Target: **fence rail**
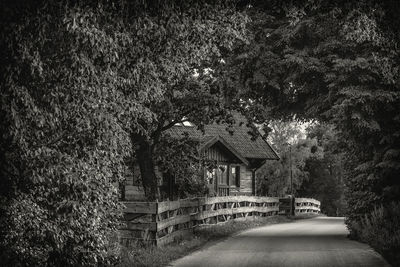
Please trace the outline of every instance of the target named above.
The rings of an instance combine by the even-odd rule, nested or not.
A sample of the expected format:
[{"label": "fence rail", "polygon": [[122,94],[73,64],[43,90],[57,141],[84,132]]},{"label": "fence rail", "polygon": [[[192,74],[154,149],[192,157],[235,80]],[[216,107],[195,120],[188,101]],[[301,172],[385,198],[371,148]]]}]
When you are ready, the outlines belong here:
[{"label": "fence rail", "polygon": [[290,215],[311,214],[318,214],[321,212],[320,209],[320,201],[310,198],[281,198],[280,201],[279,210],[279,214],[284,215]]},{"label": "fence rail", "polygon": [[[122,202],[125,206],[124,217],[120,231],[120,241],[126,245],[130,245],[137,242],[146,244],[163,245],[171,242],[179,236],[191,235],[193,228],[203,225],[215,224],[225,222],[232,219],[243,218],[250,216],[265,216],[276,215],[280,210],[280,200],[282,204],[282,199],[271,197],[239,196],[226,196],[221,197],[185,199],[176,201],[154,202]],[[319,201],[311,199],[300,199],[296,202],[296,213],[315,212],[319,212]]]},{"label": "fence rail", "polygon": [[139,242],[149,244],[161,245],[166,244],[174,240],[178,236],[184,236],[190,234],[193,228],[201,225],[214,224],[229,221],[227,220],[251,216],[267,216],[277,214],[279,210],[279,198],[246,196],[227,196],[225,197],[201,198],[187,199],[176,201],[154,202],[122,202],[125,206],[123,223],[120,229],[120,237],[122,242],[128,245],[132,242]]},{"label": "fence rail", "polygon": [[320,213],[320,205],[321,205],[320,201],[314,199],[308,198],[295,198],[295,214],[312,213]]}]

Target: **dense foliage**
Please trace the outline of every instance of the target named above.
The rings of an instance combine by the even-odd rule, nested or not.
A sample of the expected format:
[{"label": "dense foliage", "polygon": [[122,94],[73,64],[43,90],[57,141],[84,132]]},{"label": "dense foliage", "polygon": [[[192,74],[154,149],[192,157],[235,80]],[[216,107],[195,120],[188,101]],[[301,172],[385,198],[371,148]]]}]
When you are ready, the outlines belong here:
[{"label": "dense foliage", "polygon": [[[223,100],[223,92],[210,71],[216,65],[221,65],[220,60],[223,54],[230,51],[234,42],[245,42],[247,17],[236,11],[233,1],[150,1],[142,5],[127,4],[120,15],[125,30],[131,41],[128,45],[128,51],[123,50],[119,54],[128,61],[118,60],[118,67],[122,67],[125,74],[122,78],[129,80],[123,86],[128,93],[124,92],[124,97],[142,108],[129,115],[126,120],[122,120],[121,124],[129,134],[140,170],[145,193],[149,201],[159,198],[157,188],[157,179],[154,171],[156,163],[155,158],[163,155],[155,150],[163,147],[163,133],[177,123],[187,120],[191,121],[200,127],[213,120],[215,116],[224,114],[225,104]],[[138,93],[132,93],[132,88],[138,89]],[[140,13],[133,18],[135,12]]]},{"label": "dense foliage", "polygon": [[352,234],[357,235],[357,228],[352,226],[377,205],[386,205],[394,201],[399,201],[400,191],[399,177],[400,173],[400,117],[399,113],[400,99],[400,62],[399,47],[400,33],[399,6],[397,1],[311,1],[252,1],[247,10],[252,22],[250,28],[253,35],[250,45],[237,47],[236,55],[225,61],[239,72],[228,76],[228,81],[237,81],[244,86],[242,101],[242,105],[254,115],[256,110],[262,110],[267,118],[286,118],[297,114],[298,118],[315,119],[335,124],[345,148],[345,180],[347,192],[349,226]]},{"label": "dense foliage", "polygon": [[297,192],[305,181],[309,180],[309,173],[306,169],[307,161],[311,159],[320,160],[323,156],[323,148],[319,146],[316,138],[306,138],[305,132],[301,130],[301,123],[294,121],[270,121],[268,126],[271,130],[268,136],[268,140],[274,147],[281,158],[277,161],[267,161],[256,173],[258,185],[258,194],[272,196],[283,196],[292,194],[299,197]]},{"label": "dense foliage", "polygon": [[276,116],[286,116],[294,114],[304,118],[316,118],[322,121],[328,121],[336,125],[341,138],[346,144],[348,177],[347,181],[349,192],[350,219],[356,219],[379,203],[388,203],[399,197],[399,184],[395,177],[399,176],[399,147],[398,138],[400,126],[398,108],[400,99],[399,90],[399,53],[396,43],[396,31],[390,34],[380,27],[379,23],[389,23],[391,11],[382,6],[373,7],[354,4],[330,6],[323,2],[304,1],[303,5],[293,6],[272,11],[259,7],[252,10],[254,41],[248,51],[240,55],[241,64],[246,66],[240,69],[247,88],[247,95],[256,104],[267,107],[266,112]]},{"label": "dense foliage", "polygon": [[292,194],[297,197],[311,197],[321,201],[321,211],[325,214],[332,216],[343,215],[345,211],[344,190],[343,159],[343,154],[340,148],[341,145],[332,126],[314,122],[283,121],[279,120],[275,121],[270,121],[268,127],[270,131],[268,135],[268,140],[274,147],[280,156],[279,161],[275,162],[267,161],[256,173],[258,185],[257,187],[259,195],[277,196],[283,196]]},{"label": "dense foliage", "polygon": [[204,175],[203,166],[205,166],[204,162],[198,150],[199,142],[191,138],[187,135],[179,139],[171,137],[169,134],[164,134],[155,151],[155,157],[157,165],[164,176],[164,186],[169,186],[173,188],[161,188],[161,196],[164,200],[168,197],[173,198],[181,198],[181,199],[198,196],[203,196],[208,193],[205,179],[203,177]]},{"label": "dense foliage", "polygon": [[26,264],[38,266],[53,265],[86,265],[109,264],[115,255],[110,255],[109,237],[116,234],[121,209],[116,188],[112,185],[120,180],[124,171],[123,158],[129,155],[130,141],[113,116],[119,107],[109,104],[118,101],[118,94],[113,93],[117,86],[111,76],[104,74],[116,58],[110,58],[112,47],[104,32],[96,30],[89,20],[95,16],[90,7],[69,6],[61,3],[19,6],[17,1],[15,6],[4,6],[2,17],[2,64],[1,119],[2,136],[1,141],[1,240],[2,262],[7,265],[16,264]]},{"label": "dense foliage", "polygon": [[297,193],[300,196],[307,196],[312,197],[321,201],[321,211],[328,216],[341,216],[345,215],[346,209],[346,203],[344,197],[344,154],[341,147],[343,144],[339,140],[336,132],[332,126],[318,123],[319,124],[313,124],[307,128],[307,138],[316,139],[317,141],[317,145],[323,152],[321,158],[310,158],[306,160],[305,171],[309,174],[308,179],[304,181]]},{"label": "dense foliage", "polygon": [[[51,265],[65,266],[110,264],[114,256],[110,251],[109,236],[115,234],[121,209],[115,184],[124,178],[126,158],[137,157],[142,174],[142,181],[149,200],[157,197],[157,183],[154,172],[155,145],[161,146],[162,132],[187,117],[200,125],[222,110],[221,93],[212,77],[203,71],[206,67],[219,63],[220,54],[230,50],[234,41],[244,40],[246,17],[235,10],[230,1],[54,1],[41,3],[20,1],[5,2],[1,6],[1,114],[1,178],[0,191],[2,264]],[[199,75],[192,75],[197,68]]]},{"label": "dense foliage", "polygon": [[391,203],[384,206],[377,206],[370,212],[353,225],[359,233],[361,240],[370,244],[375,249],[387,258],[392,265],[393,266],[397,266],[400,261],[400,256],[398,252],[400,249],[400,229],[398,223],[400,220],[400,207],[399,203]]}]

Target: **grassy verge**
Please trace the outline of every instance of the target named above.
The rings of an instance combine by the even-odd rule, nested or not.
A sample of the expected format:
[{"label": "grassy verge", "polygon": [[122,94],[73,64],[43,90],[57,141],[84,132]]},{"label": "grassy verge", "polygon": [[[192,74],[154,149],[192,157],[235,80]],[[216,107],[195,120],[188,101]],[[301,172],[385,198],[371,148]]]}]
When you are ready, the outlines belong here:
[{"label": "grassy verge", "polygon": [[164,247],[159,248],[155,247],[146,247],[124,248],[122,250],[122,261],[119,267],[136,266],[164,266],[174,260],[184,256],[206,244],[207,242],[225,238],[244,230],[265,225],[281,223],[293,221],[294,218],[283,216],[271,216],[269,217],[258,217],[241,220],[230,221],[222,224],[206,226],[196,229],[192,238],[185,240],[179,240]]}]

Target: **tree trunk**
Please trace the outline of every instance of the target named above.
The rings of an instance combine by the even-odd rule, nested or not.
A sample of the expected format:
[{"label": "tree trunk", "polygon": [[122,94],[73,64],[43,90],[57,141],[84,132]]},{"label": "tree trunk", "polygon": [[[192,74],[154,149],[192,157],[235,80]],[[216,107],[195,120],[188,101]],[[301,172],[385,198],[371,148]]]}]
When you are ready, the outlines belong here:
[{"label": "tree trunk", "polygon": [[145,140],[141,140],[137,149],[136,150],[136,156],[137,160],[140,170],[142,183],[144,190],[146,198],[150,201],[159,200],[159,193],[156,173],[155,172],[155,166],[153,158],[153,148],[151,144]]}]

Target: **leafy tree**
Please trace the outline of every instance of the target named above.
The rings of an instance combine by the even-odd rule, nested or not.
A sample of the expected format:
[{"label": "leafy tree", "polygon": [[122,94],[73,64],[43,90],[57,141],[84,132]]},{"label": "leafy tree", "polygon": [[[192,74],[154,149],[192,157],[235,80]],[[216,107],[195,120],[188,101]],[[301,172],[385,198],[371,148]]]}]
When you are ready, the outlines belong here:
[{"label": "leafy tree", "polygon": [[[190,120],[200,127],[211,120],[225,110],[221,89],[207,70],[221,64],[219,60],[223,54],[229,51],[235,41],[245,41],[245,26],[248,18],[236,11],[233,1],[187,1],[183,2],[160,1],[155,4],[145,2],[143,6],[139,3],[124,5],[122,13],[118,15],[123,19],[118,25],[122,24],[128,41],[121,51],[116,52],[127,60],[118,60],[118,67],[111,73],[121,73],[122,83],[118,89],[130,105],[117,105],[124,107],[126,116],[119,117],[120,124],[129,135],[137,161],[139,165],[143,184],[147,198],[151,200],[158,198],[157,183],[157,178],[154,171],[155,167],[154,154],[157,147],[162,147],[161,141],[163,133],[175,124],[186,120]],[[137,92],[131,88],[138,88]],[[196,70],[198,75],[194,75]]]},{"label": "leafy tree", "polygon": [[[2,262],[7,264],[52,265],[64,266],[110,264],[113,256],[110,252],[109,235],[115,234],[120,213],[116,190],[113,184],[123,179],[125,171],[125,158],[136,155],[142,174],[142,181],[149,199],[155,199],[157,186],[154,172],[155,146],[160,144],[163,132],[185,117],[198,123],[207,122],[223,108],[221,93],[212,76],[202,70],[219,63],[218,58],[232,47],[234,41],[244,40],[246,17],[237,11],[231,1],[87,1],[83,2],[55,1],[44,3],[15,1],[1,3],[1,57],[4,61],[1,65],[1,180],[0,191]],[[200,73],[197,77],[192,74],[195,69]]]},{"label": "leafy tree", "polygon": [[168,192],[170,189],[174,198],[185,198],[197,196],[204,196],[208,191],[205,180],[204,179],[203,166],[205,166],[204,161],[198,150],[199,142],[191,138],[187,135],[180,139],[172,138],[168,133],[163,136],[159,145],[155,152],[155,159],[160,170],[173,188],[166,188],[163,193]]},{"label": "leafy tree", "polygon": [[344,215],[345,210],[344,191],[344,179],[343,160],[344,154],[341,147],[342,145],[338,139],[333,126],[318,123],[310,126],[307,130],[307,138],[316,138],[320,147],[323,151],[323,157],[319,158],[311,158],[307,159],[305,169],[309,174],[309,179],[302,184],[298,194],[301,196],[312,197],[321,201],[321,209],[323,213],[331,216]]},{"label": "leafy tree", "polygon": [[267,140],[273,144],[278,151],[280,153],[284,152],[285,147],[289,145],[294,144],[300,140],[305,138],[305,133],[304,128],[307,123],[300,122],[293,119],[288,121],[278,120],[274,120],[269,122],[267,126],[269,128],[267,136]]},{"label": "leafy tree", "polygon": [[341,146],[333,127],[328,125],[315,122],[300,123],[295,121],[279,121],[272,121],[267,125],[271,130],[268,135],[268,139],[274,146],[280,156],[279,162],[267,162],[257,173],[259,194],[265,195],[282,196],[286,194],[290,194],[290,169],[292,169],[293,185],[293,192],[296,197],[312,197],[322,202],[321,210],[326,214],[335,216],[344,213],[344,196],[343,165],[342,161],[343,154]]},{"label": "leafy tree", "polygon": [[[149,14],[148,19],[152,30],[144,23],[140,22],[132,26],[142,28],[143,34],[135,43],[144,41],[143,49],[137,48],[141,52],[145,48],[149,53],[137,55],[148,61],[152,66],[156,66],[153,73],[157,80],[161,93],[158,99],[150,99],[143,104],[152,116],[139,118],[129,129],[137,160],[140,167],[143,185],[148,199],[158,198],[157,185],[154,170],[154,152],[158,146],[162,148],[161,139],[162,133],[174,125],[185,120],[189,120],[200,126],[211,120],[224,109],[221,90],[216,85],[212,75],[207,74],[206,69],[218,64],[222,53],[231,49],[234,41],[244,40],[245,32],[246,17],[236,11],[234,6],[227,1],[210,4],[205,1],[179,2],[171,6],[171,2],[166,2],[160,6],[156,14],[153,14],[154,10],[147,11]],[[196,69],[199,75],[193,75]]]},{"label": "leafy tree", "polygon": [[382,204],[384,207],[393,201],[399,201],[400,190],[399,177],[400,146],[399,139],[400,120],[399,113],[400,99],[399,88],[400,84],[399,59],[400,21],[398,17],[399,4],[395,1],[252,1],[247,11],[252,21],[250,27],[253,37],[248,45],[237,47],[237,54],[225,61],[231,66],[232,74],[225,79],[236,81],[243,86],[242,105],[250,111],[262,110],[266,117],[279,118],[292,117],[294,113],[300,118],[313,119],[334,124],[346,148],[345,163],[349,226],[352,234],[357,234],[353,224],[372,211],[374,206]]},{"label": "leafy tree", "polygon": [[[130,140],[119,125],[114,114],[118,113],[119,106],[111,104],[123,103],[122,94],[116,94],[110,66],[116,57],[112,40],[108,39],[102,26],[109,25],[110,21],[101,21],[94,25],[87,22],[95,16],[93,7],[54,2],[45,4],[15,2],[0,9],[8,14],[2,13],[2,57],[5,63],[2,67],[1,116],[2,137],[1,142],[1,231],[2,263],[7,264],[30,264],[38,266],[53,265],[85,265],[110,264],[110,248],[110,236],[115,235],[121,209],[116,188],[112,184],[123,178],[124,169],[123,158],[130,155]],[[106,15],[108,11],[99,7],[96,13]]]},{"label": "leafy tree", "polygon": [[305,132],[301,130],[302,124],[296,121],[284,121],[278,120],[269,122],[268,126],[271,130],[268,135],[268,141],[272,143],[280,156],[279,162],[267,161],[257,173],[258,189],[258,194],[264,195],[283,196],[286,194],[291,194],[291,189],[290,172],[292,172],[292,178],[293,194],[298,196],[297,191],[301,187],[303,183],[309,179],[309,173],[306,168],[306,164],[309,159],[319,159],[323,157],[323,149],[318,144],[316,138],[305,138]]}]

